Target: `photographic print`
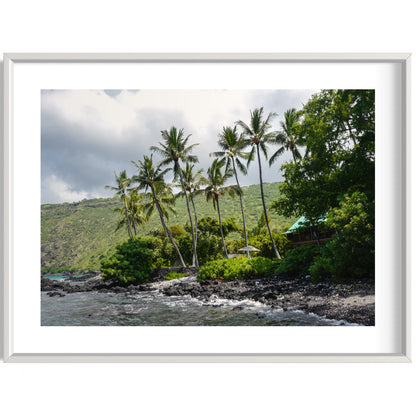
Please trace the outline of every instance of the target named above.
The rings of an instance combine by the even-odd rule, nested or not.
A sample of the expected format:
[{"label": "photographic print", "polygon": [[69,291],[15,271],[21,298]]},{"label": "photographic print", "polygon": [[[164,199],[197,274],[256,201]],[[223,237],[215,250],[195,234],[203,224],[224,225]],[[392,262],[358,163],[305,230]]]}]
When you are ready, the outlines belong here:
[{"label": "photographic print", "polygon": [[375,90],[120,90],[41,90],[41,326],[47,326],[375,326]]}]

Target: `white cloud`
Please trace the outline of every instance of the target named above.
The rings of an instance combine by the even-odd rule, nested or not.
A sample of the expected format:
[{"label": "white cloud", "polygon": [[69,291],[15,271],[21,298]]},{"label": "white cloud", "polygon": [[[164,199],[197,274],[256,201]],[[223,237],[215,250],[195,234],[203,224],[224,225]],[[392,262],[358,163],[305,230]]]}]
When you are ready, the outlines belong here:
[{"label": "white cloud", "polygon": [[77,191],[71,190],[70,186],[65,181],[61,180],[54,175],[48,175],[44,180],[42,184],[42,188],[43,196],[45,199],[55,203],[74,202],[87,198],[87,199],[99,197],[99,195],[95,193],[89,193],[85,191]]}]

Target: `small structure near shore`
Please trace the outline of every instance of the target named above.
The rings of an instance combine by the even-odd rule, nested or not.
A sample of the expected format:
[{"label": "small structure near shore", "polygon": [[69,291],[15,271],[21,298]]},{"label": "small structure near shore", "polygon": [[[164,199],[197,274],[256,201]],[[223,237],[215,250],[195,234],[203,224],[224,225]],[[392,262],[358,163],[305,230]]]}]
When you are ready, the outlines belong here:
[{"label": "small structure near shore", "polygon": [[247,253],[248,254],[248,258],[251,258],[250,253],[251,252],[259,252],[260,250],[250,245],[248,245],[240,249],[239,250],[239,251],[243,251]]},{"label": "small structure near shore", "polygon": [[322,218],[317,221],[317,225],[312,225],[303,215],[284,233],[292,245],[299,245],[308,243],[313,244],[320,244],[332,239],[335,232],[335,229],[326,229],[319,225],[326,223],[326,217]]}]

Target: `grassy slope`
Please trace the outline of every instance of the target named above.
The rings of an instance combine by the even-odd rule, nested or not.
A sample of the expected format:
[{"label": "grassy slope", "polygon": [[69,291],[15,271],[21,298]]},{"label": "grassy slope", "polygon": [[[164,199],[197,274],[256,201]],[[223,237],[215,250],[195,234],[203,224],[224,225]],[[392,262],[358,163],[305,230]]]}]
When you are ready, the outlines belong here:
[{"label": "grassy slope", "polygon": [[[41,267],[61,267],[71,268],[75,270],[98,269],[100,260],[113,247],[118,243],[127,238],[127,233],[124,229],[114,232],[116,226],[117,216],[112,210],[120,204],[117,198],[84,200],[78,203],[50,204],[41,206]],[[259,185],[254,185],[244,188],[244,204],[248,229],[254,228],[262,212],[262,205]],[[235,217],[237,221],[242,224],[239,200],[238,198],[232,199],[227,196],[220,201],[223,219]],[[184,199],[177,200],[176,209],[177,215],[170,218],[169,225],[177,224],[185,225],[187,216],[186,205]],[[204,197],[200,196],[195,199],[198,216],[217,216],[211,203],[207,203]],[[266,201],[267,205],[280,196],[277,183],[264,184]],[[271,214],[271,222],[272,228],[280,228],[290,226],[296,218],[290,219]],[[143,234],[155,227],[160,227],[160,222],[155,214],[146,226],[140,229],[138,233]]]}]

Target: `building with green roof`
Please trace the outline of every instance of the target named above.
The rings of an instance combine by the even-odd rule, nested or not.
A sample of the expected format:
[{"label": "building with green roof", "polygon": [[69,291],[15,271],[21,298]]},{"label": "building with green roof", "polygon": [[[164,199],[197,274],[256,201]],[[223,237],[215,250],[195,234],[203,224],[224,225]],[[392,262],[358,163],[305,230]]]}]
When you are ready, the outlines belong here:
[{"label": "building with green roof", "polygon": [[319,244],[328,240],[332,239],[333,235],[335,231],[332,229],[326,229],[318,225],[325,223],[327,219],[325,216],[317,220],[317,225],[313,226],[303,215],[284,233],[291,242],[292,245],[298,245],[306,243]]}]

